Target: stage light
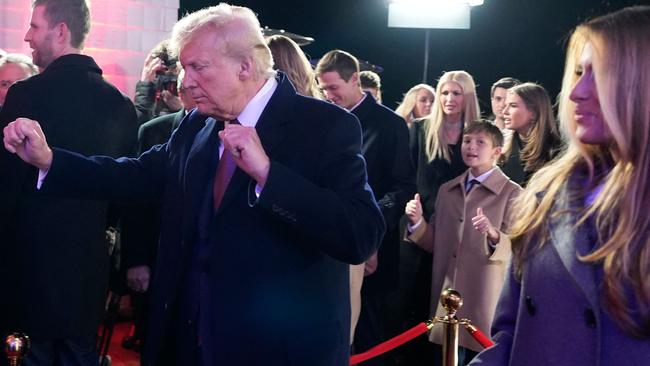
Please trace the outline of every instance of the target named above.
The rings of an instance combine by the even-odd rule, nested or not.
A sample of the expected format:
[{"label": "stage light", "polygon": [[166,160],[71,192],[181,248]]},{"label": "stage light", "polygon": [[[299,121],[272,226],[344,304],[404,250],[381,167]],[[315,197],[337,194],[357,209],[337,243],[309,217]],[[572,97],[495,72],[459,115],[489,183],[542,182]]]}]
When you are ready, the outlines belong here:
[{"label": "stage light", "polygon": [[391,0],[389,4],[388,13],[388,26],[400,28],[426,28],[425,40],[423,82],[427,83],[429,48],[430,29],[470,29],[470,11],[471,7],[482,5],[484,0]]},{"label": "stage light", "polygon": [[392,0],[389,4],[388,23],[388,27],[418,28],[451,29],[470,29],[470,8],[474,6],[478,6],[483,4],[483,0]]},{"label": "stage light", "polygon": [[457,1],[442,1],[402,0],[390,3],[388,11],[388,27],[394,27],[405,28],[470,29],[470,7],[468,3]]}]

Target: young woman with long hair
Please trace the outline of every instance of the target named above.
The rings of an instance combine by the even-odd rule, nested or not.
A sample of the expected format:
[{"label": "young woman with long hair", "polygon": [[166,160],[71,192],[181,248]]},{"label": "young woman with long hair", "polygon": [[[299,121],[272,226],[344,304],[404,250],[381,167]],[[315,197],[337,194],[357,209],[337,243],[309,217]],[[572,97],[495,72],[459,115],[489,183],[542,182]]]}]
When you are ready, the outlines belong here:
[{"label": "young woman with long hair", "polygon": [[525,185],[532,175],[555,157],[561,151],[561,139],[551,103],[551,100],[546,90],[540,85],[528,82],[509,88],[506,99],[506,105],[503,111],[505,127],[513,132],[506,141],[504,152],[505,161],[503,165],[503,172],[517,183]]},{"label": "young woman with long hair", "polygon": [[650,365],[650,214],[650,102],[650,6],[636,6],[596,18],[577,27],[570,40],[559,106],[559,119],[570,140],[566,154],[534,175],[521,199],[512,231],[513,264],[498,305],[493,330],[496,345],[480,354],[474,363],[482,365],[613,365],[617,364]]}]

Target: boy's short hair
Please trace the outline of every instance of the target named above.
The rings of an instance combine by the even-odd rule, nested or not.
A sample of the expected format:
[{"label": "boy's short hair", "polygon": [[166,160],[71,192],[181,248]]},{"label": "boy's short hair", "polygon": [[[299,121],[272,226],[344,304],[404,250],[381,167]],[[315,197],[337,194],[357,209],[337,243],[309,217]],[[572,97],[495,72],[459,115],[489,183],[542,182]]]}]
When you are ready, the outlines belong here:
[{"label": "boy's short hair", "polygon": [[487,120],[482,119],[470,123],[466,126],[462,135],[471,134],[485,133],[490,139],[494,147],[503,147],[504,143],[504,138],[503,134],[499,128],[495,125]]}]

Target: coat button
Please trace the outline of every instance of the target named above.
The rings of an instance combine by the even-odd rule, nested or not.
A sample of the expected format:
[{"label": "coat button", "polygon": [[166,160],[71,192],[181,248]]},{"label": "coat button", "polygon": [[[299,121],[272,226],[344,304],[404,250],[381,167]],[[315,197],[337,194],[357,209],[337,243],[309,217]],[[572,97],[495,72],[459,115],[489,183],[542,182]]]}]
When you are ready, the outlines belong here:
[{"label": "coat button", "polygon": [[594,313],[592,309],[591,308],[587,308],[584,312],[585,322],[586,320],[586,325],[590,328],[596,328],[596,318]]},{"label": "coat button", "polygon": [[459,218],[459,222],[461,222],[461,223],[465,220],[462,218],[463,217]]},{"label": "coat button", "polygon": [[525,300],[526,304],[526,308],[529,315],[534,316],[536,312],[536,309],[534,301],[530,296],[526,296]]}]

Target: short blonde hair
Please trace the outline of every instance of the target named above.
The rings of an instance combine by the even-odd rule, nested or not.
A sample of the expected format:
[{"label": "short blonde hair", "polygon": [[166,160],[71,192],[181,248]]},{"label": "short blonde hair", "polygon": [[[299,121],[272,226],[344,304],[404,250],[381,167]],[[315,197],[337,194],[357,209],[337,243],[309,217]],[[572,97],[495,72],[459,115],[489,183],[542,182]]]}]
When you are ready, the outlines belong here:
[{"label": "short blonde hair", "polygon": [[434,88],[427,84],[417,84],[408,90],[404,96],[402,101],[395,111],[398,114],[404,118],[408,122],[412,121],[415,116],[412,115],[416,105],[418,92],[423,89],[429,91],[434,98],[435,99],[436,92]]},{"label": "short blonde hair", "polygon": [[262,34],[260,24],[256,16],[250,8],[234,6],[224,3],[206,8],[186,15],[174,25],[170,42],[171,53],[178,55],[183,48],[193,40],[195,36],[204,32],[213,32],[219,35],[219,42],[215,46],[215,51],[236,60],[241,60],[250,57],[255,61],[256,70],[255,76],[266,79],[276,76],[276,72],[273,69],[273,59],[269,48]]}]

